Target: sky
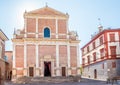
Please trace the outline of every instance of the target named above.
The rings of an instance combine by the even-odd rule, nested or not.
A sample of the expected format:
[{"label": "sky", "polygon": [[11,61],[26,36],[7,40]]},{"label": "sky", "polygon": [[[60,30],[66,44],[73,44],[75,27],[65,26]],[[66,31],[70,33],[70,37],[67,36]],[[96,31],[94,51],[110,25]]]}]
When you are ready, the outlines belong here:
[{"label": "sky", "polygon": [[[18,29],[22,29],[24,26],[24,21],[23,14],[25,11],[31,11],[40,8],[44,7],[46,4],[46,2],[48,6],[64,13],[68,13],[69,15],[69,22],[68,26],[70,31],[77,31],[79,37],[80,43],[80,48],[81,48],[87,43],[91,40],[91,34],[94,34],[98,29],[99,24],[100,22],[101,23],[104,28],[104,29],[111,28],[115,29],[116,28],[120,28],[120,0],[0,0],[0,29],[2,29],[4,33],[8,36],[9,39],[10,40],[6,42],[6,49],[7,51],[12,50],[12,44],[11,40],[13,36],[14,28]],[[98,17],[99,19],[100,17],[100,21],[99,23]]]}]

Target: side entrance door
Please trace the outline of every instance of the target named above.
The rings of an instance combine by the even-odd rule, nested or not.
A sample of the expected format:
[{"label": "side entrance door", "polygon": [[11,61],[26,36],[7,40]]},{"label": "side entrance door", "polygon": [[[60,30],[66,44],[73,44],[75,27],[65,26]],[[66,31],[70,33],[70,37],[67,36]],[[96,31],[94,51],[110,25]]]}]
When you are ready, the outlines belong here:
[{"label": "side entrance door", "polygon": [[66,76],[66,68],[64,67],[62,67],[62,76]]},{"label": "side entrance door", "polygon": [[97,76],[97,70],[95,68],[94,73],[94,77],[96,80]]},{"label": "side entrance door", "polygon": [[32,77],[34,76],[34,68],[33,67],[29,67],[29,76]]}]

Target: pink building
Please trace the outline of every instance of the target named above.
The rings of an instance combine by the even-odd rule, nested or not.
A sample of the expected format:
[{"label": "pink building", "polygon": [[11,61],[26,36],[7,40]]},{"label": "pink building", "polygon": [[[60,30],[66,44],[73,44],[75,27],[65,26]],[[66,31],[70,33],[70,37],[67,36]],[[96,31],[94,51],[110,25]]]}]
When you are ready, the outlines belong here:
[{"label": "pink building", "polygon": [[99,27],[99,33],[98,33],[92,37],[92,39],[84,46],[83,46],[81,50],[82,50],[82,59],[83,73],[83,77],[85,77],[93,79],[106,80],[108,78],[110,78],[116,76],[120,76],[120,28],[116,29],[108,29],[102,30],[102,27]]},{"label": "pink building", "polygon": [[33,11],[27,12],[24,13],[24,29],[15,31],[14,36],[13,34],[14,38],[12,39],[13,45],[13,66],[12,70],[13,74],[13,78],[24,76],[31,76],[33,77],[38,76],[42,77],[47,76],[52,76],[52,77],[56,76],[60,76],[79,75],[80,73],[80,68],[79,70],[80,65],[79,53],[79,43],[80,41],[78,39],[77,33],[73,31],[69,31],[68,24],[69,15],[58,11],[47,6]]},{"label": "pink building", "polygon": [[7,79],[10,79],[11,81],[12,75],[12,65],[13,59],[13,55],[12,51],[5,51],[5,57],[6,55],[8,65],[7,66],[7,74],[6,72],[7,76],[6,75]]},{"label": "pink building", "polygon": [[0,30],[0,85],[1,83],[1,79],[6,79],[7,74],[6,76],[7,68],[7,63],[8,65],[5,55],[5,41],[9,40],[8,39],[6,35],[5,35],[1,29]]}]

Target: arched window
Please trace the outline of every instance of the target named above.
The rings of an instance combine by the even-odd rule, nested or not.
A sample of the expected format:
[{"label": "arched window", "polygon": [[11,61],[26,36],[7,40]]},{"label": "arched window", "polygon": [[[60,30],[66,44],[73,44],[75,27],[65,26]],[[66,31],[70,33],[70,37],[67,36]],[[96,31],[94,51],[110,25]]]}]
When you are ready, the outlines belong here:
[{"label": "arched window", "polygon": [[44,38],[50,38],[50,29],[46,27],[44,30]]}]

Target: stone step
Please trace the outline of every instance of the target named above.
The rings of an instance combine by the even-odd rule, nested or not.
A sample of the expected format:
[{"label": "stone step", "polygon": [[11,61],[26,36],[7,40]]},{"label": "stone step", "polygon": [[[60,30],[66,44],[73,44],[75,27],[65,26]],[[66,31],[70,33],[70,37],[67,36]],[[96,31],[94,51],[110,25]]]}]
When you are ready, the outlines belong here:
[{"label": "stone step", "polygon": [[39,82],[37,83],[43,82],[47,82],[56,83],[65,82],[69,82],[80,81],[81,77],[79,76],[74,76],[70,77],[23,77],[19,78],[14,82],[17,83],[32,83]]}]

